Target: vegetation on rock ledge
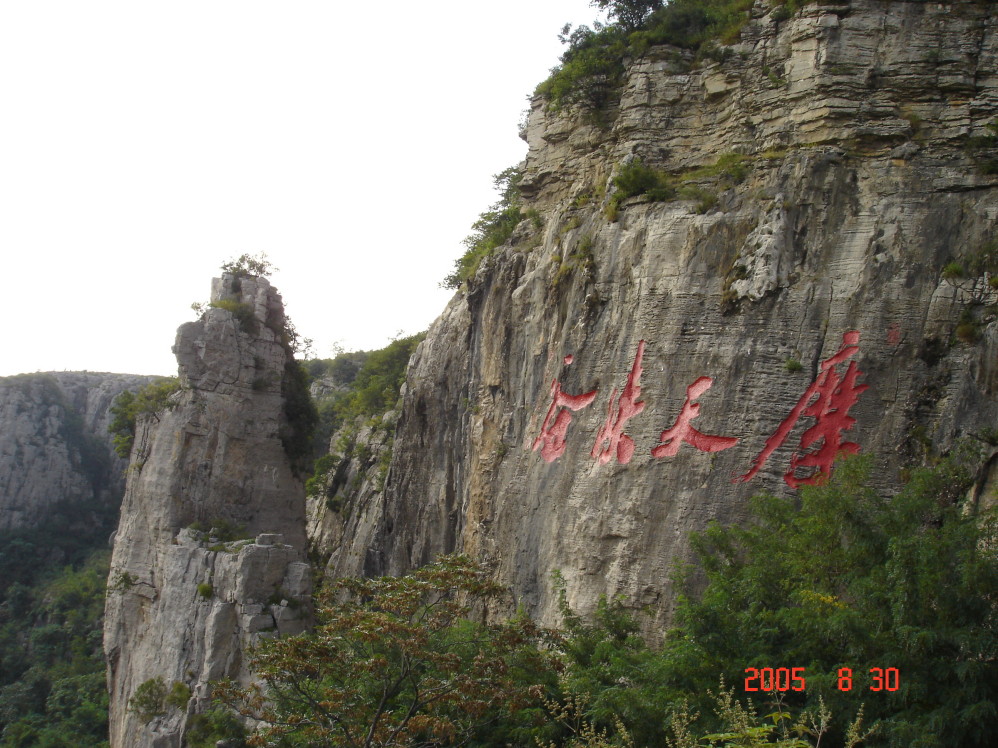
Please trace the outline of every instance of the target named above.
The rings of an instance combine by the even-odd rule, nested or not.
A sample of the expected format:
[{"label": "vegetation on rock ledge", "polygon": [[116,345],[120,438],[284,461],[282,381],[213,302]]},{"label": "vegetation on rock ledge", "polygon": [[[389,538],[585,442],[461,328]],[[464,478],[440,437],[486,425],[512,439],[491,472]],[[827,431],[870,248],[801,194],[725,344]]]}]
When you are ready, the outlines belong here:
[{"label": "vegetation on rock ledge", "polygon": [[340,353],[335,359],[315,359],[305,362],[304,367],[312,378],[332,381],[336,387],[331,393],[318,398],[319,419],[316,434],[316,445],[320,452],[326,449],[330,436],[348,421],[363,417],[372,418],[379,417],[396,406],[409,362],[416,348],[425,337],[425,332],[395,339],[384,348],[373,351]]},{"label": "vegetation on rock ledge", "polygon": [[[306,361],[305,367],[312,377],[332,386],[332,391],[317,398],[318,423],[314,439],[314,453],[321,454],[313,465],[312,476],[306,482],[306,494],[315,497],[325,494],[330,507],[336,511],[343,507],[329,491],[331,478],[343,460],[362,456],[361,462],[367,462],[366,445],[357,446],[356,434],[360,424],[365,420],[375,428],[388,428],[383,424],[385,414],[397,406],[400,392],[410,359],[425,333],[396,339],[384,348],[376,351],[342,353],[333,359]],[[383,481],[391,451],[388,444],[378,465],[379,479]],[[331,436],[338,431],[342,431],[333,453],[329,453]]]},{"label": "vegetation on rock ledge", "polygon": [[593,5],[609,11],[610,25],[579,26],[574,31],[567,25],[559,37],[569,48],[561,55],[561,63],[536,90],[536,94],[546,98],[553,109],[578,104],[590,109],[602,109],[616,102],[625,71],[625,59],[643,56],[654,45],[669,45],[704,55],[715,43],[728,44],[736,41],[754,0],[673,0],[667,4],[659,0],[594,0]]},{"label": "vegetation on rock ledge", "polygon": [[500,192],[500,199],[472,225],[473,233],[463,241],[468,250],[455,263],[455,270],[445,278],[441,285],[445,288],[456,289],[469,279],[474,276],[483,260],[509,239],[522,219],[519,184],[524,174],[515,166],[507,169],[493,177],[494,184]]}]

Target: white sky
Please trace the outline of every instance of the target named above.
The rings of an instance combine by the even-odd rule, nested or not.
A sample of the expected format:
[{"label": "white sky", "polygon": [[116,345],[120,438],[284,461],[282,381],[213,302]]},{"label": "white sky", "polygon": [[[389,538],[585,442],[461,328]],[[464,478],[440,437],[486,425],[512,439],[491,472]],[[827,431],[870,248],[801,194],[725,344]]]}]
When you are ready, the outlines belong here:
[{"label": "white sky", "polygon": [[586,0],[535,0],[403,2],[148,0],[9,0],[0,2],[0,255],[6,308],[0,374],[67,369],[173,375],[177,366],[170,350],[178,324],[194,318],[190,302],[206,300],[220,263],[244,253],[264,252],[281,271],[272,276],[300,333],[315,340],[315,354],[328,357],[335,342],[350,350],[383,347],[400,331],[411,334],[426,328],[452,296],[437,285],[452,268],[474,219],[496,199],[490,176],[521,160],[527,150],[516,131],[527,97],[563,51],[556,37],[564,22],[589,23],[598,15]]}]

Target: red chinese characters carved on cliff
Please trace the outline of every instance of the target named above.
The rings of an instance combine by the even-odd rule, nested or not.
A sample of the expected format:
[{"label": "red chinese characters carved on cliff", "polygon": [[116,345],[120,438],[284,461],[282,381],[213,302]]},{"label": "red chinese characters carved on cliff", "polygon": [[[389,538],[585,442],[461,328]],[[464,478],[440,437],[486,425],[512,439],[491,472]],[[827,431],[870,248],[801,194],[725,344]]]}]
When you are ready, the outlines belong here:
[{"label": "red chinese characters carved on cliff", "polygon": [[[625,386],[618,399],[616,387],[612,391],[608,407],[607,419],[597,435],[596,440],[590,454],[602,464],[608,463],[615,453],[618,463],[629,464],[635,450],[634,440],[623,432],[626,422],[643,411],[646,403],[637,400],[641,391],[640,385],[641,365],[646,341],[640,340],[638,346],[637,353]],[[613,412],[616,399],[616,413]]]},{"label": "red chinese characters carved on cliff", "polygon": [[[816,422],[802,434],[798,449],[791,457],[790,466],[783,479],[793,488],[825,482],[830,474],[835,458],[840,454],[856,454],[859,450],[859,444],[843,441],[843,433],[851,428],[856,420],[847,414],[868,385],[857,385],[857,379],[862,374],[855,361],[851,361],[841,378],[834,368],[850,359],[858,352],[859,332],[850,331],[844,334],[842,346],[834,355],[821,364],[819,374],[753,461],[752,468],[735,481],[747,482],[755,476],[773,453],[785,442],[794,427],[802,417],[812,417]],[[810,467],[815,470],[805,477],[797,477],[797,469]],[[816,445],[820,445],[810,452],[804,451]]]},{"label": "red chinese characters carved on cliff", "polygon": [[[571,395],[563,392],[559,380],[553,379],[551,387],[551,403],[543,423],[540,434],[533,443],[532,451],[540,449],[542,458],[547,462],[553,462],[565,452],[567,430],[572,418],[570,411],[577,411],[591,404],[597,395],[598,390],[579,395]],[[572,354],[562,360],[566,366],[571,364],[573,360]]]},{"label": "red chinese characters carved on cliff", "polygon": [[[858,453],[859,446],[842,438],[856,422],[848,413],[868,386],[857,382],[862,373],[852,358],[858,351],[859,331],[844,333],[841,348],[820,365],[819,374],[754,459],[748,472],[736,478],[736,482],[746,482],[755,477],[775,451],[783,445],[802,418],[812,418],[815,422],[802,433],[797,450],[791,455],[789,468],[784,475],[785,482],[794,488],[827,480],[837,455]],[[619,464],[629,464],[635,452],[635,440],[625,432],[627,422],[645,410],[645,402],[639,399],[645,341],[641,340],[623,390],[612,389],[607,408],[607,415],[589,454],[602,465],[616,458]],[[739,438],[704,433],[693,427],[692,421],[700,416],[701,404],[697,401],[713,386],[714,378],[702,375],[686,388],[686,398],[673,425],[661,433],[660,443],[651,450],[653,458],[675,457],[685,443],[702,452],[712,453],[728,449],[738,442]],[[567,431],[572,419],[571,413],[591,405],[599,390],[577,395],[563,393],[559,380],[553,379],[551,387],[551,401],[540,431],[532,446],[549,463],[558,459],[566,450]],[[847,362],[846,371],[840,375],[836,367]],[[562,360],[566,366],[572,363],[573,357],[569,354]]]},{"label": "red chinese characters carved on cliff", "polygon": [[681,445],[684,441],[703,452],[715,452],[730,448],[737,442],[738,438],[704,434],[693,427],[690,422],[699,416],[701,405],[695,401],[713,385],[713,378],[704,376],[694,381],[687,389],[686,399],[674,425],[669,429],[661,433],[660,444],[651,450],[651,454],[656,458],[672,457],[678,454]]}]

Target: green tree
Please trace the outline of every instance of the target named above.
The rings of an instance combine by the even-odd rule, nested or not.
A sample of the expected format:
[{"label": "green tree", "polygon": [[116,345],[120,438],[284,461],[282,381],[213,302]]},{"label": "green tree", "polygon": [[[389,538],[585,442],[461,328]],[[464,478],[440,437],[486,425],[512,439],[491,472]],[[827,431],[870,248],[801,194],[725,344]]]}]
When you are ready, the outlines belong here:
[{"label": "green tree", "polygon": [[[805,667],[806,693],[787,692],[790,705],[801,707],[822,697],[836,715],[847,716],[858,700],[865,701],[868,718],[880,720],[879,744],[910,747],[989,746],[998,727],[994,697],[998,690],[998,531],[994,513],[977,513],[965,497],[974,480],[973,459],[959,453],[932,470],[918,470],[906,486],[890,499],[882,496],[869,484],[870,459],[852,459],[839,464],[831,484],[803,489],[798,501],[770,496],[757,496],[752,505],[755,522],[741,527],[713,527],[695,543],[709,583],[701,595],[684,598],[679,613],[680,634],[674,642],[693,651],[703,679],[723,673],[730,682],[743,683],[746,667]],[[900,675],[899,689],[872,691],[878,684],[872,668],[896,668]],[[851,674],[851,691],[840,691],[839,673]],[[841,740],[844,724],[832,724],[831,735]]]},{"label": "green tree", "polygon": [[[54,568],[51,554],[63,551],[58,534],[44,542],[44,554],[25,559],[32,566],[31,578],[8,566],[6,580],[15,579],[9,587],[0,581],[0,747],[25,746],[73,747],[83,745],[106,746],[108,700],[101,646],[101,622],[109,557],[108,551],[95,551],[78,567]],[[66,558],[75,558],[75,551],[70,545]],[[21,583],[19,579],[33,581],[31,588]]]},{"label": "green tree", "polygon": [[[373,351],[342,353],[332,360],[316,360],[305,362],[306,371],[314,377],[329,376],[340,389],[318,400],[317,407],[318,419],[313,438],[313,452],[324,452],[328,449],[331,435],[347,422],[362,417],[378,418],[396,406],[411,356],[420,342],[425,338],[425,332],[416,335],[395,339],[385,348]],[[323,465],[314,465],[313,474],[328,472],[331,465],[327,455],[322,455]],[[350,449],[341,451],[337,458],[345,456]]]},{"label": "green tree", "polygon": [[719,44],[731,44],[736,41],[754,0],[675,0],[665,3],[654,0],[594,0],[593,4],[609,12],[610,25],[594,23],[592,28],[581,26],[572,31],[566,25],[559,37],[568,47],[560,58],[561,62],[547,79],[538,86],[536,93],[546,98],[553,109],[576,104],[591,110],[605,109],[618,100],[625,71],[624,59],[641,57],[654,45],[667,45],[688,49],[699,54],[707,54]]},{"label": "green tree", "polygon": [[522,614],[502,624],[475,623],[469,617],[485,600],[501,595],[503,589],[464,556],[446,556],[404,578],[340,579],[326,595],[314,633],[264,641],[251,660],[266,687],[241,689],[226,681],[216,687],[216,697],[266,724],[250,741],[256,744],[351,746],[426,746],[465,745],[486,726],[494,725],[536,702],[538,709],[544,683],[553,680],[554,657],[538,648],[547,635]]},{"label": "green tree", "polygon": [[370,353],[357,373],[352,383],[353,393],[349,407],[355,415],[372,415],[381,413],[395,406],[411,357],[419,343],[425,338],[424,333],[397,339],[384,348]]},{"label": "green tree", "polygon": [[592,0],[591,5],[607,12],[610,19],[630,29],[634,29],[640,26],[649,15],[663,6],[663,0]]},{"label": "green tree", "polygon": [[231,273],[238,276],[255,276],[269,278],[271,274],[280,270],[268,260],[266,253],[252,255],[245,253],[236,258],[222,263],[221,270],[226,273]]},{"label": "green tree", "polygon": [[171,396],[180,390],[179,378],[174,377],[159,379],[147,385],[136,393],[129,390],[123,391],[115,400],[110,410],[112,418],[107,430],[113,434],[113,442],[116,453],[121,457],[128,458],[131,452],[135,437],[138,417],[142,415],[148,415],[158,419],[158,414],[171,407]]},{"label": "green tree", "polygon": [[135,713],[141,721],[147,723],[157,717],[166,713],[167,705],[168,689],[162,677],[147,680],[140,684],[128,701],[128,709]]},{"label": "green tree", "polygon": [[[856,745],[872,726],[863,746],[955,748],[990,745],[998,729],[994,697],[998,689],[998,527],[994,511],[978,511],[966,497],[976,479],[978,459],[962,449],[932,469],[916,470],[904,488],[888,496],[872,487],[870,458],[845,460],[827,485],[807,487],[796,497],[757,496],[752,500],[750,521],[734,527],[714,526],[694,539],[699,567],[676,572],[680,595],[674,626],[660,647],[651,647],[638,637],[635,614],[618,601],[601,601],[593,617],[583,620],[563,603],[565,672],[561,680],[563,701],[584,700],[584,719],[608,739],[655,747],[665,744],[664,724],[673,721],[672,745],[811,745],[823,733],[822,745]],[[744,687],[747,668],[801,668],[805,689],[746,694]],[[714,697],[719,676],[758,706],[737,706],[729,689]],[[888,690],[872,669],[897,669],[897,690]],[[766,703],[760,717],[753,710]]]},{"label": "green tree", "polygon": [[591,620],[583,619],[569,607],[560,575],[556,575],[556,584],[559,588],[559,605],[563,618],[561,651],[566,670],[561,681],[562,696],[568,705],[584,706],[584,714],[594,730],[612,737],[625,737],[622,727],[626,727],[626,735],[638,745],[653,745],[660,743],[665,705],[678,695],[668,693],[669,674],[662,672],[662,666],[673,664],[646,643],[639,633],[640,627],[633,611],[618,600],[601,599]]},{"label": "green tree", "polygon": [[519,184],[524,174],[515,165],[493,176],[494,185],[500,194],[500,199],[485,212],[480,214],[479,218],[472,226],[473,232],[462,241],[468,249],[455,263],[455,270],[445,278],[441,285],[445,288],[455,289],[474,275],[483,259],[491,254],[509,239],[522,218]]}]

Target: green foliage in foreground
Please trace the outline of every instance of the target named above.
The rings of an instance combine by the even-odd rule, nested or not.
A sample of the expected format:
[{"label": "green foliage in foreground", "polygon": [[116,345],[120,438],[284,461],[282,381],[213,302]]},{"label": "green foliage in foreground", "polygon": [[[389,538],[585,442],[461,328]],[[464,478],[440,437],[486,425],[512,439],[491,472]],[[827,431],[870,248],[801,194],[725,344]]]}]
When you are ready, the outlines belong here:
[{"label": "green foliage in foreground", "polygon": [[127,389],[116,398],[110,410],[112,417],[108,430],[112,434],[115,451],[120,457],[128,458],[133,447],[138,417],[145,415],[156,417],[171,406],[170,397],[180,389],[180,382],[175,376],[156,380],[135,393]]},{"label": "green foliage in foreground", "polygon": [[[827,705],[831,713],[825,741],[842,744],[861,703],[867,724],[878,725],[867,746],[986,746],[998,728],[993,694],[998,693],[998,534],[994,514],[979,516],[962,501],[972,482],[969,458],[956,456],[933,470],[918,471],[899,494],[886,500],[869,487],[867,458],[841,462],[830,485],[805,488],[797,500],[760,495],[752,502],[753,523],[744,527],[714,527],[695,540],[707,588],[680,598],[675,629],[654,652],[629,632],[625,612],[608,604],[582,638],[571,630],[583,624],[567,619],[571,640],[589,642],[577,653],[569,648],[571,690],[593,694],[592,713],[600,725],[612,727],[611,714],[621,714],[637,745],[661,745],[660,727],[666,712],[685,702],[703,716],[701,734],[720,730],[707,692],[719,676],[742,691],[746,667],[805,668],[806,691],[760,696],[771,703],[767,710],[795,715]],[[899,669],[900,690],[872,692],[871,667]],[[846,694],[837,688],[840,667],[853,672],[853,689]]]},{"label": "green foliage in foreground", "polygon": [[[722,672],[734,683],[745,667],[806,667],[808,704],[821,695],[834,713],[843,714],[863,700],[868,718],[883,721],[873,744],[909,747],[990,745],[998,725],[994,696],[998,691],[998,530],[993,513],[980,517],[963,502],[973,478],[970,458],[957,456],[943,462],[937,469],[917,471],[906,486],[890,500],[882,499],[868,484],[868,459],[842,462],[831,485],[802,490],[799,509],[793,501],[767,496],[755,498],[752,509],[758,523],[744,528],[712,528],[697,544],[709,583],[701,597],[684,599],[679,618],[681,641],[693,647],[706,673]],[[870,668],[898,668],[902,685],[897,692],[871,692]],[[846,666],[854,673],[854,691],[845,694],[837,689],[837,671]]]},{"label": "green foliage in foreground", "polygon": [[[994,514],[982,514],[964,503],[974,461],[965,455],[948,459],[933,470],[918,471],[897,495],[885,499],[869,486],[869,459],[841,462],[830,485],[804,488],[796,500],[761,495],[752,501],[753,523],[743,527],[714,527],[696,539],[701,581],[680,598],[675,627],[656,648],[641,639],[634,615],[618,601],[601,603],[591,621],[574,614],[562,596],[563,631],[541,633],[520,616],[497,628],[468,621],[476,597],[498,593],[466,560],[449,558],[404,579],[342,580],[338,586],[354,594],[353,602],[326,606],[317,632],[264,643],[255,658],[271,695],[224,686],[218,693],[271,724],[256,738],[287,746],[311,745],[310,739],[337,746],[520,745],[597,746],[799,746],[826,745],[955,748],[990,745],[998,727],[994,696],[998,691],[998,538]],[[744,699],[745,668],[804,668],[805,690],[755,694],[754,705]],[[870,668],[898,668],[900,688],[873,692]],[[852,691],[837,688],[839,668],[852,670]]]},{"label": "green foliage in foreground", "polygon": [[320,622],[313,634],[264,641],[253,657],[253,667],[267,685],[266,698],[259,688],[240,689],[230,682],[218,684],[215,694],[243,714],[267,722],[256,744],[300,746],[464,745],[484,728],[509,733],[509,723],[522,720],[532,701],[531,687],[553,682],[554,655],[539,648],[545,634],[522,614],[500,624],[476,623],[468,619],[474,607],[504,591],[466,558],[451,555],[406,577],[340,580],[320,611]]}]

